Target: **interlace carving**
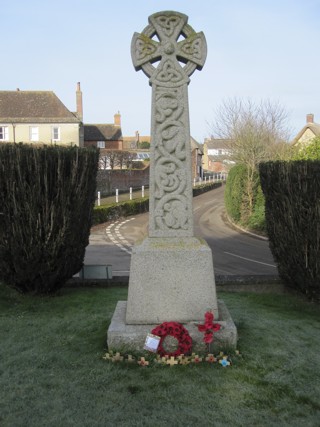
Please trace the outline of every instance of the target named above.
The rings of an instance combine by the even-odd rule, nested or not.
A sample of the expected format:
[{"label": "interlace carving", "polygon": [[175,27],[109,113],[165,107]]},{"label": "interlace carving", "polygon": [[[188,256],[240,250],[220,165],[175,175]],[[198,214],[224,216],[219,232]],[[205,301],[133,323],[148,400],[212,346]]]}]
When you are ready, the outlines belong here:
[{"label": "interlace carving", "polygon": [[[132,40],[131,51],[133,63],[137,71],[142,69],[149,78],[153,93],[152,110],[150,176],[150,214],[149,237],[193,236],[192,197],[190,137],[187,86],[190,80],[189,76],[197,69],[201,69],[206,59],[206,42],[203,33],[197,33],[187,24],[188,16],[175,12],[160,12],[149,17],[149,25],[140,33],[135,33]],[[160,61],[157,67],[153,65],[156,61]],[[152,38],[156,35],[159,41]]]}]

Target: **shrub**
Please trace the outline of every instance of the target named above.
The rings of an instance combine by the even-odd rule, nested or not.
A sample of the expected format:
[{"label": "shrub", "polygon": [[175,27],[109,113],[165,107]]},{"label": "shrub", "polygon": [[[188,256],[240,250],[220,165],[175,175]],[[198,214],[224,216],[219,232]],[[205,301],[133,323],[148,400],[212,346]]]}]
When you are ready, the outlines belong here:
[{"label": "shrub", "polygon": [[5,144],[0,147],[0,279],[22,292],[29,292],[43,294],[53,292],[58,289],[82,267],[85,253],[85,248],[88,244],[95,194],[98,151],[94,149],[80,149],[76,147],[65,148],[56,146],[39,148],[21,144]]},{"label": "shrub", "polygon": [[320,160],[320,137],[317,137],[313,139],[312,138],[311,142],[303,144],[302,146],[295,147],[296,151],[294,155],[294,160]]},{"label": "shrub", "polygon": [[320,259],[319,255],[320,245],[320,161],[297,161],[295,162],[268,162],[260,165],[260,172],[262,188],[265,195],[266,205],[266,220],[271,250],[277,264],[280,276],[287,285],[296,289],[313,299],[320,299]]},{"label": "shrub", "polygon": [[255,192],[255,197],[253,211],[251,215],[248,220],[248,226],[250,229],[258,231],[264,234],[266,230],[265,211],[265,200],[260,183],[260,182],[256,185]]},{"label": "shrub", "polygon": [[247,170],[245,165],[240,164],[235,166],[230,170],[227,181],[226,185],[224,199],[225,197],[225,205],[228,215],[236,222],[240,222],[241,218],[241,211],[242,207],[245,188]]},{"label": "shrub", "polygon": [[251,190],[253,202],[251,207],[248,195],[248,170],[246,165],[238,164],[231,169],[229,173],[225,191],[225,204],[226,210],[231,220],[244,226],[250,229],[264,233],[265,229],[264,206],[264,197],[261,188],[258,173],[254,171]]},{"label": "shrub", "polygon": [[197,185],[197,186],[193,188],[193,197],[197,196],[206,192],[222,186],[222,182],[212,182],[212,183]]},{"label": "shrub", "polygon": [[133,215],[141,213],[148,212],[149,208],[149,198],[142,198],[118,203],[113,203],[108,205],[102,206],[95,206],[93,214],[93,225],[101,224],[102,223],[122,217]]}]

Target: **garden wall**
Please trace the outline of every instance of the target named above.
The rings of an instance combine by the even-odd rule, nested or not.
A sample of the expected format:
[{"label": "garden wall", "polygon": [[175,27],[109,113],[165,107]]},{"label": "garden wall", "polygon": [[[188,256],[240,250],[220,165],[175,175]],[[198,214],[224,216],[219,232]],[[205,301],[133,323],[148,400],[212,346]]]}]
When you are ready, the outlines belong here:
[{"label": "garden wall", "polygon": [[127,191],[131,186],[134,190],[140,188],[143,186],[149,186],[149,167],[142,170],[99,170],[97,176],[97,190],[95,191],[100,191],[102,197],[104,197],[115,194],[115,190],[117,189],[121,192],[122,191]]}]

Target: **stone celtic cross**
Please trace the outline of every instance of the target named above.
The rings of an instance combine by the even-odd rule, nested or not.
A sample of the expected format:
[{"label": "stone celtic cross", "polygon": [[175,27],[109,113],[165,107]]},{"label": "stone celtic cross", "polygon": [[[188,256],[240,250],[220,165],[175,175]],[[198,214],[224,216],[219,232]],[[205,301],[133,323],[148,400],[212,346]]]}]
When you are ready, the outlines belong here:
[{"label": "stone celtic cross", "polygon": [[188,23],[188,16],[171,10],[153,14],[149,18],[149,25],[140,33],[135,33],[132,40],[131,49],[131,54],[134,66],[137,71],[142,69],[149,78],[152,89],[150,180],[149,237],[189,237],[193,235],[191,155],[188,98],[187,87],[190,81],[189,76],[197,69],[201,70],[205,62],[207,49],[205,37],[202,32],[196,33]]}]

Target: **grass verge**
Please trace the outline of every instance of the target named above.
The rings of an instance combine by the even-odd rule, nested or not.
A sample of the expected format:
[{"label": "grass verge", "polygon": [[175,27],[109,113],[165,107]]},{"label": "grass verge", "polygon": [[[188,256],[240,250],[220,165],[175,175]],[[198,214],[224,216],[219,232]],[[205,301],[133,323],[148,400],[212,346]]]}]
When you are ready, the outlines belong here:
[{"label": "grass verge", "polygon": [[198,425],[223,426],[319,426],[320,408],[319,359],[320,323],[319,307],[292,295],[218,293],[219,297],[225,301],[238,327],[240,356],[232,356],[233,366],[224,368],[219,365],[205,365],[166,367],[143,367],[109,363],[101,358],[105,352],[106,332],[117,301],[127,299],[127,288],[87,289],[64,288],[57,297],[33,297],[21,295],[0,284],[0,332],[1,336],[0,359],[0,423],[1,427],[54,426],[175,426]]}]

